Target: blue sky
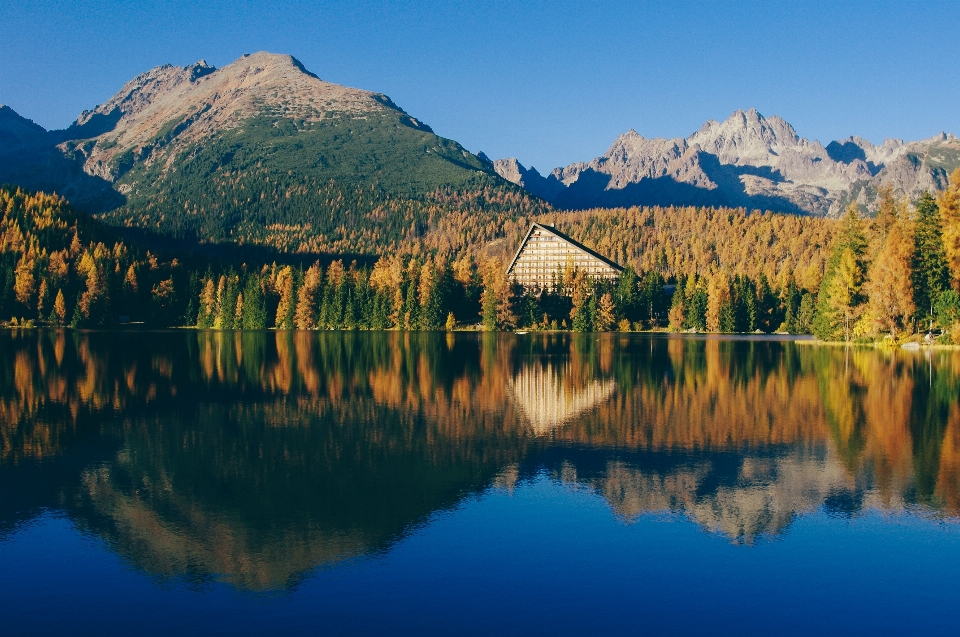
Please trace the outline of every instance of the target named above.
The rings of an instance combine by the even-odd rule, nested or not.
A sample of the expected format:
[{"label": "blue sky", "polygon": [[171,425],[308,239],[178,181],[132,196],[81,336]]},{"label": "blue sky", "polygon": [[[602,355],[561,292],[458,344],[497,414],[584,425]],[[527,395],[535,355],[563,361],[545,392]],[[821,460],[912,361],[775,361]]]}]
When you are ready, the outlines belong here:
[{"label": "blue sky", "polygon": [[648,137],[690,135],[707,119],[723,119],[739,107],[782,116],[802,135],[826,142],[856,133],[877,143],[886,137],[924,138],[943,130],[960,134],[960,36],[960,13],[956,2],[577,2],[440,2],[436,3],[232,2],[115,2],[0,0],[0,101],[49,129],[68,126],[82,110],[104,102],[134,75],[164,63],[183,65],[202,59],[221,67],[245,53],[261,50],[290,53],[325,80],[384,93],[439,134],[494,157],[514,156],[543,170],[600,155],[619,134],[631,128]]}]

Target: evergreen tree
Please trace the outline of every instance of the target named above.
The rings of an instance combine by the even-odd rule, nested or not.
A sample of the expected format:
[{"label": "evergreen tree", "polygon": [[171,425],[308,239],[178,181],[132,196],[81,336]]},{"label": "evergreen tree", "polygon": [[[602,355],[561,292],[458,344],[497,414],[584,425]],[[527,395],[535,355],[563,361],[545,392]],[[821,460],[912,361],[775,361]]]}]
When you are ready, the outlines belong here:
[{"label": "evergreen tree", "polygon": [[641,320],[639,313],[639,279],[633,267],[627,266],[618,278],[613,293],[613,301],[616,307],[618,320],[624,318],[631,322]]},{"label": "evergreen tree", "polygon": [[242,311],[243,315],[242,320],[242,325],[244,329],[265,329],[267,321],[267,310],[259,276],[254,273],[250,273],[247,278],[243,293],[244,301]]},{"label": "evergreen tree", "polygon": [[912,260],[913,274],[912,278],[914,303],[919,317],[933,318],[933,307],[940,295],[950,288],[950,275],[945,255],[941,220],[938,206],[934,197],[928,193],[924,193],[915,204],[917,216],[915,230],[914,251]]},{"label": "evergreen tree", "polygon": [[683,329],[686,316],[686,307],[685,280],[682,275],[677,277],[674,293],[671,300],[671,305],[668,317],[668,323],[671,330],[677,332]]}]

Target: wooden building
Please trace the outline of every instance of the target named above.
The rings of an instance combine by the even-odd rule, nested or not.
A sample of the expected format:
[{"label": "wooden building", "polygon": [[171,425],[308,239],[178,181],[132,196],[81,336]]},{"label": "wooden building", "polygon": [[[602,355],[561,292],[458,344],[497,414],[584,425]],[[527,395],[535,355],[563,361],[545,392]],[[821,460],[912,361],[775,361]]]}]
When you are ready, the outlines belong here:
[{"label": "wooden building", "polygon": [[550,226],[534,223],[521,243],[507,270],[508,277],[526,288],[534,290],[545,290],[553,286],[556,279],[568,268],[582,271],[592,278],[616,278],[623,272],[622,267],[576,241]]}]

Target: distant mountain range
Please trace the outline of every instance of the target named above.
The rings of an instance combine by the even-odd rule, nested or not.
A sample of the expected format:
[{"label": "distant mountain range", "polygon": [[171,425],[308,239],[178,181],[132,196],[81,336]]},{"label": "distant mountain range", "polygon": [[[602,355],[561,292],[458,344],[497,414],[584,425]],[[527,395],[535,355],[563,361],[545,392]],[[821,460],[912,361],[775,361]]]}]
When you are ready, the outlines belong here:
[{"label": "distant mountain range", "polygon": [[821,215],[837,214],[853,199],[870,209],[880,185],[889,184],[911,196],[944,186],[948,173],[960,163],[960,140],[945,134],[911,144],[891,139],[878,146],[856,137],[827,145],[801,138],[785,120],[740,110],[722,123],[710,121],[686,139],[646,139],[632,130],[620,136],[602,157],[556,169],[545,176],[511,158],[493,161],[437,134],[383,95],[323,81],[290,56],[256,52],[217,70],[203,61],[184,67],[161,65],[130,80],[107,102],[83,113],[65,130],[49,131],[0,105],[0,182],[57,193],[106,222],[192,242],[258,243],[289,251],[381,251],[432,231],[441,243],[490,240],[503,220],[525,218],[550,210],[544,201],[563,209],[641,205],[722,205]]},{"label": "distant mountain range", "polygon": [[878,187],[888,184],[912,198],[924,191],[944,188],[949,173],[960,164],[960,141],[953,135],[944,133],[922,141],[908,142],[888,139],[878,147],[857,136],[823,145],[800,137],[789,123],[777,116],[765,117],[754,110],[734,112],[725,122],[709,121],[688,138],[648,139],[631,130],[617,138],[605,154],[588,162],[579,162],[555,169],[546,177],[512,158],[493,161],[496,173],[558,207],[568,209],[638,205],[688,205],[731,206],[820,215],[837,215],[854,199],[869,211],[873,208]]}]

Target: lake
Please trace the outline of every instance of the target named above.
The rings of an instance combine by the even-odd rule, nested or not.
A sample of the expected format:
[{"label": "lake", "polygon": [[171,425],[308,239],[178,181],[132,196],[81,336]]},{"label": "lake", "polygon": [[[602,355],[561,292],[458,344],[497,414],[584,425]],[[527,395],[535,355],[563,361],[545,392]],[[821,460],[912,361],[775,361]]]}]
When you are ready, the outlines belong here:
[{"label": "lake", "polygon": [[678,337],[664,335],[136,331],[112,332],[0,331],[0,633],[101,635],[258,634],[262,633],[523,635],[540,634],[857,634],[952,633],[960,569],[960,352],[849,349],[771,338]]}]

